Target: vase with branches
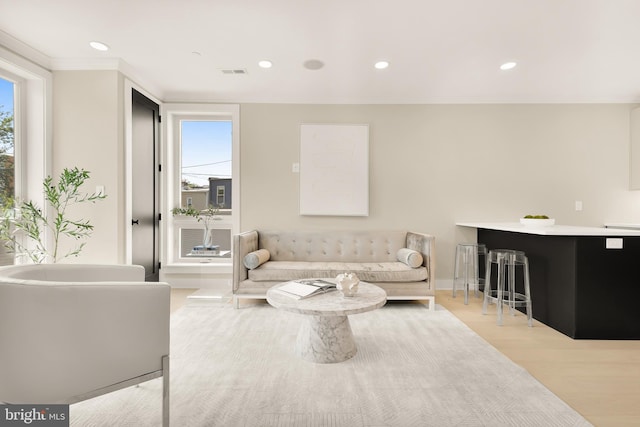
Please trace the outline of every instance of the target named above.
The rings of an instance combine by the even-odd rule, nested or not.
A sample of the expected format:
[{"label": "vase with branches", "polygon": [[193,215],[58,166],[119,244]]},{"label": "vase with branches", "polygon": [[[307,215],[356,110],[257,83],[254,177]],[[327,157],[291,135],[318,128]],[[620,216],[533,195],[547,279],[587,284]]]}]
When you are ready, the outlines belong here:
[{"label": "vase with branches", "polygon": [[[65,168],[61,173],[56,183],[50,175],[43,180],[43,191],[47,209],[43,210],[34,201],[20,201],[13,199],[5,200],[0,219],[0,238],[8,250],[19,256],[27,257],[32,263],[57,262],[66,258],[79,255],[87,242],[78,243],[66,252],[60,252],[60,243],[66,238],[78,241],[87,239],[91,234],[94,228],[87,219],[73,219],[68,216],[68,209],[75,205],[83,203],[93,203],[105,199],[106,195],[99,193],[90,193],[82,192],[80,188],[90,176],[90,172],[76,167],[72,169]],[[52,240],[51,245],[47,245],[48,235]]]},{"label": "vase with branches", "polygon": [[219,212],[222,207],[221,205],[216,206],[210,203],[207,208],[203,210],[197,210],[192,206],[175,208],[171,211],[174,216],[181,215],[193,217],[197,219],[197,221],[202,223],[204,227],[203,236],[202,247],[204,251],[217,247],[213,243],[213,237],[211,233],[211,226],[213,221],[221,219]]}]

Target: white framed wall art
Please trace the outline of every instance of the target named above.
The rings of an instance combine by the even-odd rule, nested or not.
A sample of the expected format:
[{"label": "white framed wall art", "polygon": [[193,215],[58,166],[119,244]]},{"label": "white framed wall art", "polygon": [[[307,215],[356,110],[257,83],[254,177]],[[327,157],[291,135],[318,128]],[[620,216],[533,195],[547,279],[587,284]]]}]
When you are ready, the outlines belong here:
[{"label": "white framed wall art", "polygon": [[355,216],[369,216],[369,126],[361,124],[301,124],[300,153],[300,215]]}]

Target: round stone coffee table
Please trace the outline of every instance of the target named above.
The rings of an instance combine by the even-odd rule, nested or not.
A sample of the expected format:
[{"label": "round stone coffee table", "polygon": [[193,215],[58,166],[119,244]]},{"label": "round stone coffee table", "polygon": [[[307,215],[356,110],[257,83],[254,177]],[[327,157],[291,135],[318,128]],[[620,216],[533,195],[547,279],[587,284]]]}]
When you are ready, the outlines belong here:
[{"label": "round stone coffee table", "polygon": [[267,301],[276,308],[304,315],[297,338],[295,351],[299,356],[308,361],[316,363],[336,363],[350,359],[356,354],[357,350],[350,325],[348,316],[354,314],[370,311],[382,307],[386,302],[386,292],[377,286],[364,282],[360,282],[358,293],[352,297],[344,297],[340,291],[334,291],[299,300],[289,296],[277,290],[282,284],[276,285],[267,291]]}]

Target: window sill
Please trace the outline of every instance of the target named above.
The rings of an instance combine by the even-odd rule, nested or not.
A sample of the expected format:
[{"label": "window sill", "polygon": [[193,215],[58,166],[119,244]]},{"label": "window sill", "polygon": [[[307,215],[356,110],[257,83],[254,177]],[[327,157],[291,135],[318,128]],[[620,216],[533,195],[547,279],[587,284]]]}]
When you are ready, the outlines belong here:
[{"label": "window sill", "polygon": [[203,260],[200,262],[194,262],[174,263],[163,265],[162,268],[163,273],[168,274],[226,274],[232,272],[233,264],[231,258],[226,262],[217,261],[213,262],[207,260]]}]

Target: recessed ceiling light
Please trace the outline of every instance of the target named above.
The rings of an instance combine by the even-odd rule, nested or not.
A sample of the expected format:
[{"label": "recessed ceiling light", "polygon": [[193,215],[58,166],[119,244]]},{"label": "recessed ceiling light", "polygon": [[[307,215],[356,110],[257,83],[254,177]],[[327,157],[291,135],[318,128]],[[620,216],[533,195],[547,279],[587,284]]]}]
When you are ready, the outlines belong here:
[{"label": "recessed ceiling light", "polygon": [[258,62],[259,67],[267,69],[272,67],[273,65],[273,63],[271,61],[267,60],[262,60]]},{"label": "recessed ceiling light", "polygon": [[515,62],[505,62],[507,63],[503,63],[500,67],[501,70],[509,70],[514,68],[518,64]]},{"label": "recessed ceiling light", "polygon": [[374,66],[377,69],[385,69],[389,67],[390,63],[387,61],[379,61],[375,63]]},{"label": "recessed ceiling light", "polygon": [[91,41],[89,44],[91,47],[97,50],[101,51],[105,51],[109,50],[109,47],[105,44],[101,42],[97,41]]}]

